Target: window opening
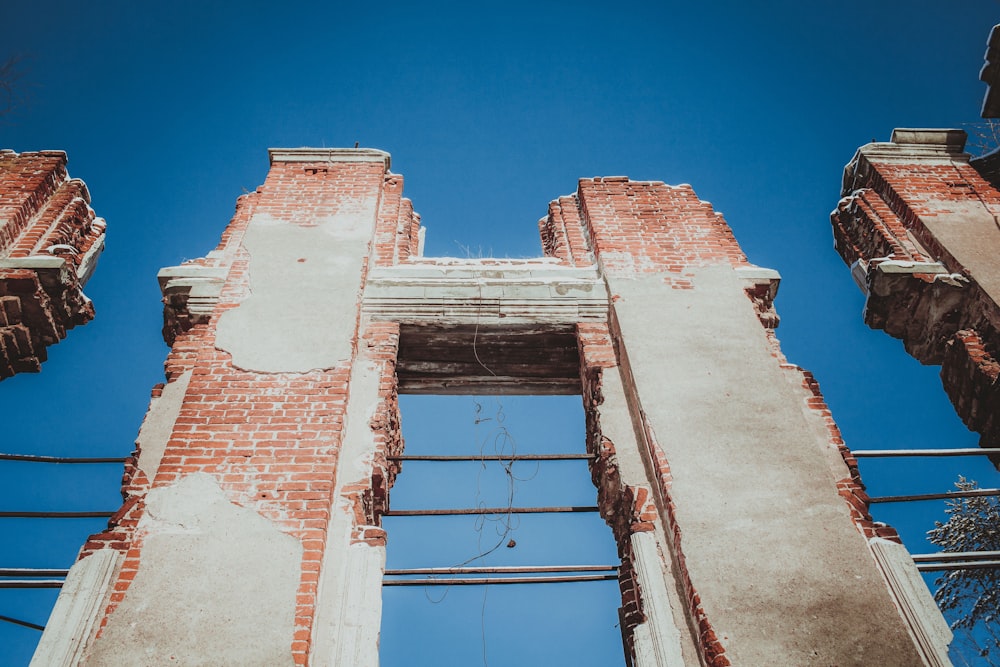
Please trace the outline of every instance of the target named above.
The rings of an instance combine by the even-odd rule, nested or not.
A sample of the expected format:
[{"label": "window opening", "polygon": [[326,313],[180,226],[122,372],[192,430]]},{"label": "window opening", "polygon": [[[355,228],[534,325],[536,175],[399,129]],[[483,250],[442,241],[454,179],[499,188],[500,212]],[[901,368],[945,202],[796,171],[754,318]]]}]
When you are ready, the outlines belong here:
[{"label": "window opening", "polygon": [[624,663],[618,609],[622,603],[617,579],[618,555],[614,537],[596,509],[596,491],[590,480],[582,405],[579,396],[484,396],[402,395],[399,400],[406,451],[400,458],[403,469],[392,490],[390,508],[381,518],[388,536],[380,649],[381,665],[486,665],[490,667],[536,664],[611,665]]}]

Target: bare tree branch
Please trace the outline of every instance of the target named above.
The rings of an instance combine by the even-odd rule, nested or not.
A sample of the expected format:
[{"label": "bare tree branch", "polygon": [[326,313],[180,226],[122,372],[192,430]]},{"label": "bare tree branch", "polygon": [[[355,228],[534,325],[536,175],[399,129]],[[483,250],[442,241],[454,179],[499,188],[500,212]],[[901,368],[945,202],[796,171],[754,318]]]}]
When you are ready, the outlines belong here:
[{"label": "bare tree branch", "polygon": [[0,64],[0,119],[12,114],[27,101],[27,94],[22,79],[26,62],[25,56],[21,54],[16,54],[9,57]]},{"label": "bare tree branch", "polygon": [[1000,119],[987,119],[981,122],[965,123],[968,129],[967,150],[973,157],[980,157],[993,152],[1000,148]]},{"label": "bare tree branch", "polygon": [[[934,597],[951,622],[952,630],[964,630],[963,639],[975,646],[982,664],[995,665],[1000,652],[1000,569],[960,569],[950,571],[935,582],[938,587]],[[1000,501],[995,497],[980,496],[947,501],[945,511],[949,518],[945,523],[935,522],[935,528],[928,532],[928,539],[946,551],[959,552],[1000,550]],[[960,477],[955,487],[964,492],[977,488],[977,482]]]}]

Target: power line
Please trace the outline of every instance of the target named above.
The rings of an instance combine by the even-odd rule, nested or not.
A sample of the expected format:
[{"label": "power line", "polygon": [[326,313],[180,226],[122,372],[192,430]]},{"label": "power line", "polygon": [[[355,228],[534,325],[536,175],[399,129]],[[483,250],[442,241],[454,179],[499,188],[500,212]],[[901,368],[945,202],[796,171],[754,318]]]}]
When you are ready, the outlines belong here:
[{"label": "power line", "polygon": [[944,449],[911,449],[889,450],[851,450],[851,455],[857,458],[898,457],[914,456],[919,457],[958,456],[973,456],[977,455],[1000,456],[1000,448],[948,448]]},{"label": "power line", "polygon": [[41,631],[44,631],[45,626],[2,615],[0,615],[0,621],[2,621],[21,626]]},{"label": "power line", "polygon": [[64,518],[110,518],[115,512],[87,511],[0,511],[0,518],[55,518],[59,519]]},{"label": "power line", "polygon": [[406,510],[389,510],[384,512],[382,516],[438,516],[471,515],[516,514],[563,513],[588,512],[598,512],[599,508],[595,506],[567,506],[563,507],[510,507],[476,508],[428,509]]},{"label": "power line", "polygon": [[41,455],[0,453],[0,460],[33,462],[44,463],[88,464],[114,463],[125,463],[126,457],[61,457]]},{"label": "power line", "polygon": [[884,503],[933,500],[991,496],[1000,496],[1000,489],[975,489],[964,491],[953,491],[941,493],[900,495],[889,496],[873,497],[869,499],[869,503]]}]

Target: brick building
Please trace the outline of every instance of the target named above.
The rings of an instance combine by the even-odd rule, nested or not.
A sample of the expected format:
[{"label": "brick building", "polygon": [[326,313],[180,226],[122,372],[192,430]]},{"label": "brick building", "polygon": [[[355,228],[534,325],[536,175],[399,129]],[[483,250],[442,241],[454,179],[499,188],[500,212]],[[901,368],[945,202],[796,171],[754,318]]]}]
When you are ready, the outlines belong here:
[{"label": "brick building", "polygon": [[389,172],[389,154],[369,149],[277,149],[264,185],[242,197],[218,247],[203,258],[161,271],[168,355],[165,384],[156,388],[125,476],[124,503],[105,531],[90,538],[69,575],[34,659],[40,665],[262,664],[376,665],[386,538],[382,525],[402,451],[398,393],[503,393],[580,394],[587,417],[587,446],[601,514],[612,528],[621,560],[622,631],[630,665],[945,665],[949,632],[894,531],[871,520],[858,472],[811,375],[785,360],[773,335],[778,274],[748,262],[723,218],[689,188],[617,177],[582,179],[575,194],[553,200],[539,226],[545,257],[523,260],[423,258],[421,221],[402,194],[403,177]]},{"label": "brick building", "polygon": [[46,357],[46,348],[64,338],[68,329],[91,320],[94,314],[93,305],[81,290],[90,276],[103,249],[105,222],[89,206],[90,196],[85,184],[80,179],[71,179],[66,170],[67,158],[63,151],[26,152],[19,154],[9,150],[0,150],[0,380],[21,372],[37,372]]},{"label": "brick building", "polygon": [[[1000,391],[997,386],[1000,364],[995,356],[1000,339],[1000,271],[996,259],[1000,246],[1000,192],[977,171],[965,150],[966,132],[953,129],[896,129],[890,142],[863,145],[845,169],[841,201],[832,215],[836,247],[866,295],[865,323],[902,340],[908,352],[925,364],[940,364],[942,384],[965,425],[981,434],[980,446],[1000,447]],[[989,169],[989,161],[979,161],[980,169]]]}]

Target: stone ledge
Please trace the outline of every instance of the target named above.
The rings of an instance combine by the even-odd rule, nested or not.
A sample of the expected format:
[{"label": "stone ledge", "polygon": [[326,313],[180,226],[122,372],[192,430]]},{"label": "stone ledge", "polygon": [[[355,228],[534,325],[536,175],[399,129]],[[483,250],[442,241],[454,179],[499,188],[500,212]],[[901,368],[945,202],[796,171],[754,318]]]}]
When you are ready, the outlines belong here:
[{"label": "stone ledge", "polygon": [[759,285],[766,286],[770,297],[773,300],[776,296],[781,279],[780,273],[776,270],[763,267],[753,266],[747,267],[735,267],[734,270],[737,276],[745,282],[748,287],[754,287]]},{"label": "stone ledge", "polygon": [[387,173],[391,164],[391,157],[389,153],[378,149],[359,148],[355,149],[347,148],[319,148],[302,147],[298,148],[268,148],[270,164],[278,162],[303,163],[343,163],[382,162]]},{"label": "stone ledge", "polygon": [[194,264],[162,268],[157,274],[164,305],[164,323],[162,334],[168,345],[172,345],[177,335],[197,324],[205,323],[209,320],[221,294],[229,269],[225,267],[208,267]]},{"label": "stone ledge", "polygon": [[450,265],[424,264],[375,269],[370,272],[364,291],[362,307],[364,313],[374,318],[413,323],[535,323],[573,323],[584,320],[606,320],[608,304],[606,287],[593,268],[578,269],[543,262],[486,266],[472,264]]},{"label": "stone ledge", "polygon": [[858,163],[861,156],[886,161],[900,160],[925,162],[942,161],[949,163],[953,161],[968,162],[971,156],[963,151],[968,134],[962,129],[936,129],[898,128],[893,130],[890,142],[873,142],[861,146],[854,158],[846,167],[843,196],[849,195],[852,189],[847,186],[847,173],[853,170]]}]

